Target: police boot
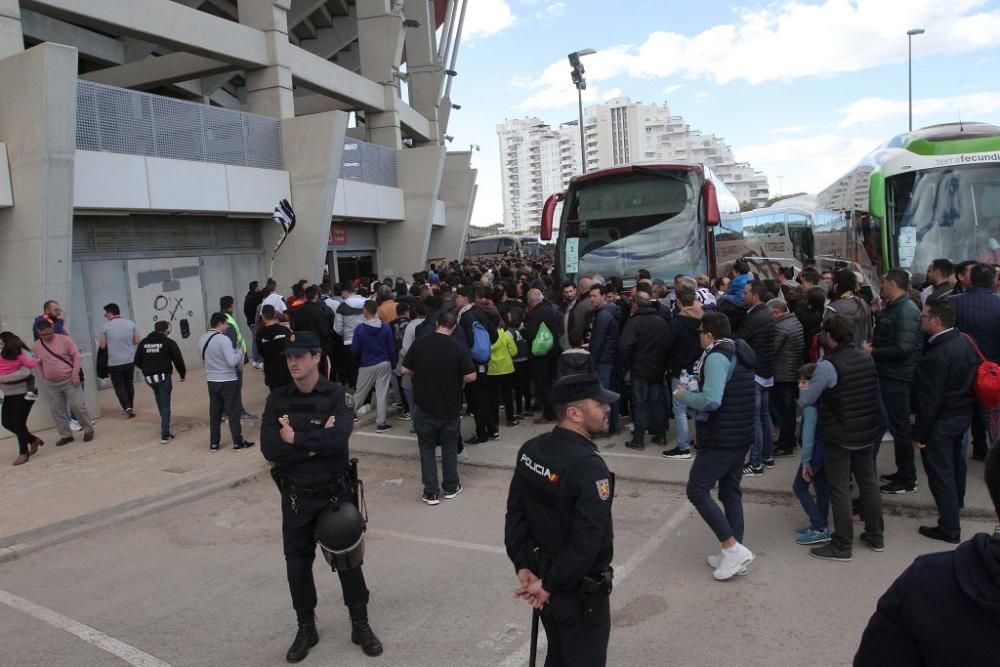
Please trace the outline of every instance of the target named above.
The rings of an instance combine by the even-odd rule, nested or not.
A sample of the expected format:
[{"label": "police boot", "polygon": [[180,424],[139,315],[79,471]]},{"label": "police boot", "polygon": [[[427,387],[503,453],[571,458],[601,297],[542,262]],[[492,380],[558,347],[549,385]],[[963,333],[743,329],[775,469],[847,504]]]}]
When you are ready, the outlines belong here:
[{"label": "police boot", "polygon": [[351,639],[353,643],[360,645],[364,653],[369,656],[377,656],[382,654],[383,650],[383,646],[369,625],[366,605],[358,605],[349,609],[352,626],[352,632]]},{"label": "police boot", "polygon": [[315,622],[315,616],[311,613],[307,616],[300,613],[298,623],[298,630],[295,638],[286,655],[287,662],[292,663],[296,663],[302,661],[308,654],[310,649],[318,644],[319,638]]}]

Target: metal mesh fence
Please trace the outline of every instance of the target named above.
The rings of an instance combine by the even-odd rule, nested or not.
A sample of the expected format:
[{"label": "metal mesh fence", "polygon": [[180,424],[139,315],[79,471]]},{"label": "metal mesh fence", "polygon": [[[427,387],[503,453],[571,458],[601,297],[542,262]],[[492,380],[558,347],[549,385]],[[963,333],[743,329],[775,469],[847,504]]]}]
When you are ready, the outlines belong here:
[{"label": "metal mesh fence", "polygon": [[394,150],[359,140],[353,139],[346,139],[344,146],[340,177],[344,179],[354,180],[372,184],[393,187],[397,187],[396,154]]},{"label": "metal mesh fence", "polygon": [[281,148],[280,123],[277,119],[80,80],[77,89],[77,149],[200,161],[269,169],[284,169]]},{"label": "metal mesh fence", "polygon": [[262,223],[257,220],[191,220],[176,216],[159,216],[152,215],[133,218],[78,217],[73,222],[73,254],[76,259],[95,256],[127,256],[135,252],[210,254],[216,252],[259,250],[262,246]]}]

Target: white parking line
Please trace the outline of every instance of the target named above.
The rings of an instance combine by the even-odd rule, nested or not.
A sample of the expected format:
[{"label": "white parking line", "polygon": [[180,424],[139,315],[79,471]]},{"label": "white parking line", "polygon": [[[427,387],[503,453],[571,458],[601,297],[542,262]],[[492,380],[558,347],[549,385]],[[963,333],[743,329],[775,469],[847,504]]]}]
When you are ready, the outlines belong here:
[{"label": "white parking line", "polygon": [[413,534],[384,529],[370,529],[368,532],[374,535],[390,537],[423,543],[445,546],[490,553],[506,555],[506,550],[502,547],[481,544]]},{"label": "white parking line", "polygon": [[84,624],[8,592],[0,590],[0,602],[67,632],[107,652],[136,667],[171,667],[169,663],[163,661],[134,647]]},{"label": "white parking line", "polygon": [[[666,539],[690,514],[692,508],[685,502],[678,510],[674,512],[662,526],[623,564],[615,567],[614,581],[616,588],[620,586],[627,577],[657,548],[663,543]],[[530,642],[527,642],[511,654],[499,664],[499,667],[520,667],[526,663],[529,657],[530,649]],[[545,650],[546,644],[544,632],[539,635],[538,647],[540,652]]]}]

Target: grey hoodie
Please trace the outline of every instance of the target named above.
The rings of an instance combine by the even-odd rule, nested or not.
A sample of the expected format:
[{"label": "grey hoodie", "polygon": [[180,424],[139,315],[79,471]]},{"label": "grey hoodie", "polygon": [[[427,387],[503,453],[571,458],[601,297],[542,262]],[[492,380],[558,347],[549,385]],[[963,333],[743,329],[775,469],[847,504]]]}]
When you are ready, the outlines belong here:
[{"label": "grey hoodie", "polygon": [[334,329],[342,338],[345,345],[349,345],[352,343],[355,329],[364,321],[363,310],[365,299],[357,294],[353,294],[345,300],[339,304],[335,312],[335,318]]},{"label": "grey hoodie", "polygon": [[241,348],[233,346],[232,342],[224,333],[220,333],[213,329],[202,335],[198,342],[199,354],[204,349],[203,360],[203,366],[207,382],[228,382],[237,380],[237,370],[243,362],[244,354]]}]

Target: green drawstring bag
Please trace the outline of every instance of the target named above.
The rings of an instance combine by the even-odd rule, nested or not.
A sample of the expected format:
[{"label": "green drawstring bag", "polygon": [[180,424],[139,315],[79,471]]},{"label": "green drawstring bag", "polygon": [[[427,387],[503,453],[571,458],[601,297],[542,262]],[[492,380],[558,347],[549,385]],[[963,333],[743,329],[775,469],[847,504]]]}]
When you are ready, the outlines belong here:
[{"label": "green drawstring bag", "polygon": [[532,355],[538,357],[548,354],[552,349],[554,345],[554,337],[547,325],[543,321],[540,325],[537,333],[532,342],[531,349]]}]

